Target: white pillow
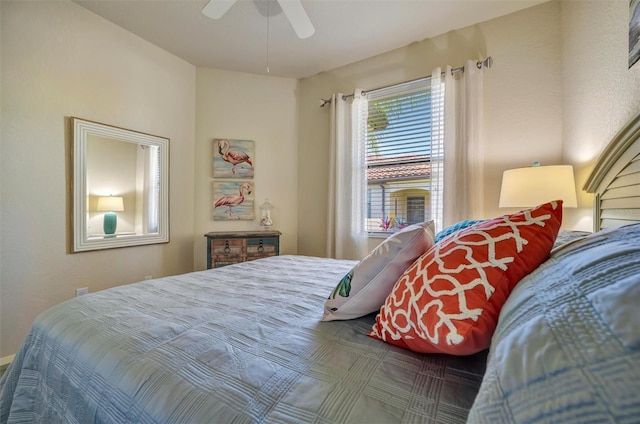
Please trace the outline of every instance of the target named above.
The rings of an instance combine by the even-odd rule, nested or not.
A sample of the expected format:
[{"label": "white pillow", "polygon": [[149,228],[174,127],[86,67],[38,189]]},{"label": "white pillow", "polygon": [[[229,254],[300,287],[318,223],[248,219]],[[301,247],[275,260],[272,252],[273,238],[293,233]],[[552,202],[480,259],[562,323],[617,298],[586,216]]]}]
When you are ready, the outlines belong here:
[{"label": "white pillow", "polygon": [[411,225],[393,234],[371,252],[347,273],[332,292],[326,302],[322,321],[345,320],[357,318],[378,311],[392,290],[395,283],[407,268],[419,257],[434,244],[434,227],[433,220],[419,224]]}]

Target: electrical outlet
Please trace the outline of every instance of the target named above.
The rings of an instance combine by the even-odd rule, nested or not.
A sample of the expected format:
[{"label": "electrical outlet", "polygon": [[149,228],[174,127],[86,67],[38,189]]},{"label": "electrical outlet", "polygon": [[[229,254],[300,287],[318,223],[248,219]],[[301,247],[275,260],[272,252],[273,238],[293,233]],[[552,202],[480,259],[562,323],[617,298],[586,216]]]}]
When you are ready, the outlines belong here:
[{"label": "electrical outlet", "polygon": [[84,295],[89,293],[89,288],[87,287],[83,288],[79,288],[75,290],[75,295],[76,297]]},{"label": "electrical outlet", "polygon": [[153,277],[150,275],[146,275],[148,276],[144,276],[144,280],[151,280]]}]

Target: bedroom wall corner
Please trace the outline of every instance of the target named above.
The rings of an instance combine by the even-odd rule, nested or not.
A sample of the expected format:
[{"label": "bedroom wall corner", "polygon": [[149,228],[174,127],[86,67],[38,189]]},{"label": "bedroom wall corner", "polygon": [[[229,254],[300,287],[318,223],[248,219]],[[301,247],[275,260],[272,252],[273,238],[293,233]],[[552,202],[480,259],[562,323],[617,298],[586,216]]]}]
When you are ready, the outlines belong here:
[{"label": "bedroom wall corner", "polygon": [[[206,269],[206,241],[204,234],[213,231],[253,231],[263,229],[259,225],[259,206],[267,196],[274,207],[272,212],[273,230],[281,231],[280,254],[297,254],[298,185],[297,168],[297,80],[293,79],[219,70],[199,67],[197,71],[195,171],[195,226],[194,265],[196,270]],[[256,220],[213,221],[213,182],[220,179],[213,179],[213,138],[253,140],[255,144],[254,179]]]},{"label": "bedroom wall corner", "polygon": [[[36,316],[48,308],[74,297],[74,288],[87,287],[92,292],[123,284],[141,281],[146,274],[156,277],[193,271],[194,185],[193,165],[195,130],[195,67],[70,1],[2,2],[0,4],[2,61],[0,83],[2,110],[0,125],[2,143],[0,189],[2,193],[0,232],[0,358],[15,353]],[[170,243],[72,254],[67,252],[68,222],[67,198],[69,123],[70,115],[170,138]]]},{"label": "bedroom wall corner", "polygon": [[563,161],[573,165],[575,170],[579,205],[578,209],[568,209],[564,220],[572,229],[593,231],[593,196],[583,192],[582,188],[598,157],[612,138],[640,108],[640,66],[628,70],[629,14],[629,2],[616,0],[597,1],[561,1],[563,64]]}]

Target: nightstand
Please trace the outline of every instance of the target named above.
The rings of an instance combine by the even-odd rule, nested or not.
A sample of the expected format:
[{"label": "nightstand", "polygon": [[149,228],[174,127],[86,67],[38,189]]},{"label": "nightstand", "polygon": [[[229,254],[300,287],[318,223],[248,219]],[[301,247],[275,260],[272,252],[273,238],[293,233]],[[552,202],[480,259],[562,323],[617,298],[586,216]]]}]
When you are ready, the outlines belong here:
[{"label": "nightstand", "polygon": [[281,234],[279,231],[240,231],[236,232],[212,232],[205,234],[207,241],[207,269],[216,268],[228,265],[266,257],[279,255],[279,238]]}]

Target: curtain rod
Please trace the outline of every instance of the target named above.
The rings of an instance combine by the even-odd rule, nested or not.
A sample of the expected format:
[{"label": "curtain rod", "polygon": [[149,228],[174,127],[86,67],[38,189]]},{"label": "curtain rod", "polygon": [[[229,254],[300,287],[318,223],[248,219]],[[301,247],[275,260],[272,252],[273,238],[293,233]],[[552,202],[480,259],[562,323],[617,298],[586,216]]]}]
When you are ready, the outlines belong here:
[{"label": "curtain rod", "polygon": [[[397,84],[393,84],[373,89],[362,91],[363,94],[373,91],[375,91],[399,85],[409,84],[420,81],[424,81],[429,80],[432,76],[425,76]],[[477,69],[481,69],[484,67],[488,69],[492,67],[493,61],[491,55],[485,59],[476,62]],[[324,107],[326,105],[331,103],[331,99],[319,99],[320,107]],[[452,69],[452,74],[464,71],[464,67],[461,67]],[[343,101],[353,97],[354,95],[352,92],[351,94],[343,95]],[[440,75],[445,75],[444,70]]]}]

